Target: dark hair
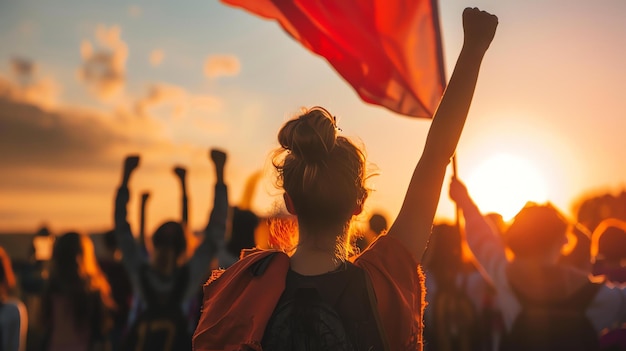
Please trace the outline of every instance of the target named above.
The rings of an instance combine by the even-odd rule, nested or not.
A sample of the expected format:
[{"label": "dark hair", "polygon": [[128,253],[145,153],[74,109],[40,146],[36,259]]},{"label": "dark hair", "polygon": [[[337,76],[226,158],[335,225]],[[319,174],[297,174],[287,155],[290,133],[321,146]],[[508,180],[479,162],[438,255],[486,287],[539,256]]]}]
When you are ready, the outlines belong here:
[{"label": "dark hair", "polygon": [[369,226],[372,231],[378,235],[380,235],[383,231],[387,230],[387,226],[388,226],[386,218],[383,215],[379,214],[374,214],[370,217],[369,222]]},{"label": "dark hair", "polygon": [[52,310],[52,295],[63,295],[71,302],[75,321],[77,327],[83,327],[89,324],[94,315],[98,314],[100,307],[94,305],[94,301],[109,309],[115,309],[115,303],[111,295],[111,289],[109,284],[97,263],[91,238],[86,235],[75,232],[69,232],[55,239],[51,262],[50,274],[43,300],[44,319],[50,321]]},{"label": "dark hair", "polygon": [[506,243],[516,256],[522,256],[524,257],[540,255],[546,253],[565,238],[568,230],[569,223],[554,206],[550,204],[541,205],[529,203],[515,216],[513,221],[506,231],[504,236]]},{"label": "dark hair", "polygon": [[347,222],[351,217],[356,206],[362,205],[367,196],[368,192],[364,185],[365,175],[365,155],[348,138],[338,135],[334,120],[328,111],[320,107],[313,107],[298,117],[287,122],[278,133],[278,140],[282,148],[279,153],[282,158],[276,158],[273,163],[279,174],[279,183],[291,198],[300,223],[309,226],[324,226],[326,222],[334,225]]},{"label": "dark hair", "polygon": [[177,258],[182,254],[186,252],[187,246],[187,241],[183,227],[179,222],[172,221],[168,221],[159,226],[152,237],[152,241],[154,249],[169,248],[173,249]]},{"label": "dark hair", "polygon": [[259,219],[255,213],[249,210],[244,210],[234,207],[233,209],[232,226],[231,235],[228,243],[226,247],[229,253],[230,253],[234,256],[239,257],[242,249],[254,248],[256,246],[255,239],[255,231],[259,223]]},{"label": "dark hair", "polygon": [[282,187],[291,199],[298,219],[298,225],[316,230],[339,226],[348,226],[356,208],[362,206],[368,194],[365,184],[365,154],[345,136],[338,136],[334,117],[322,107],[313,107],[285,124],[278,133],[278,140],[281,146],[274,156],[273,164],[278,172],[278,185]]}]

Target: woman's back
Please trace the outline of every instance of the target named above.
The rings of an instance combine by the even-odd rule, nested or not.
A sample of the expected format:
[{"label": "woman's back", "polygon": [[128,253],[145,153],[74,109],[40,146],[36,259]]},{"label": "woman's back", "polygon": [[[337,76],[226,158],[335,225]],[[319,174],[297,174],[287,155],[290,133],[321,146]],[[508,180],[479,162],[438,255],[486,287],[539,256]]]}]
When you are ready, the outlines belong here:
[{"label": "woman's back", "polygon": [[112,326],[110,313],[115,307],[114,301],[110,294],[110,286],[101,271],[95,258],[93,244],[88,236],[74,232],[69,232],[57,238],[54,246],[49,277],[43,297],[43,319],[47,332],[44,348],[48,350],[91,350],[96,344],[106,342],[105,335]]},{"label": "woman's back", "polygon": [[[73,302],[71,296],[59,294],[54,294],[50,297],[51,301],[50,307],[51,311],[51,317],[49,322],[52,327],[51,331],[48,337],[47,346],[47,351],[81,351],[90,350],[91,343],[95,321],[95,316],[87,316],[88,320],[83,323],[77,322],[73,311]],[[91,305],[98,303],[96,295],[89,299]],[[82,306],[86,309],[92,310],[98,306],[93,305],[91,306]]]},{"label": "woman's back", "polygon": [[272,316],[267,325],[262,343],[264,348],[270,350],[300,350],[315,345],[315,349],[328,350],[383,350],[383,343],[375,312],[374,298],[364,271],[351,263],[347,262],[337,270],[320,275],[306,276],[291,270],[287,272],[286,285]]}]

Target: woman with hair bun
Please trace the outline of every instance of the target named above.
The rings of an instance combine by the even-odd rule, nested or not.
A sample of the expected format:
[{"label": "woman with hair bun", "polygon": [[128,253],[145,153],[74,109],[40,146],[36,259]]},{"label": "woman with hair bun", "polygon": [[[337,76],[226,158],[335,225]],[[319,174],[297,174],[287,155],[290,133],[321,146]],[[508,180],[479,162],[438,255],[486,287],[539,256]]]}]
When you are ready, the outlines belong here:
[{"label": "woman with hair bun", "polygon": [[286,123],[278,133],[279,148],[274,155],[273,163],[278,173],[278,185],[283,188],[286,207],[297,219],[297,239],[295,247],[257,251],[249,254],[225,271],[215,272],[204,288],[203,312],[194,336],[193,350],[422,350],[423,277],[418,268],[429,237],[446,169],[453,155],[466,119],[483,57],[494,36],[498,21],[497,17],[475,8],[467,8],[463,13],[465,40],[452,77],[433,119],[423,152],[413,174],[400,212],[386,234],[380,236],[360,255],[351,258],[347,239],[352,218],[361,212],[367,195],[364,153],[347,138],[338,134],[333,116],[322,107],[314,107]]}]

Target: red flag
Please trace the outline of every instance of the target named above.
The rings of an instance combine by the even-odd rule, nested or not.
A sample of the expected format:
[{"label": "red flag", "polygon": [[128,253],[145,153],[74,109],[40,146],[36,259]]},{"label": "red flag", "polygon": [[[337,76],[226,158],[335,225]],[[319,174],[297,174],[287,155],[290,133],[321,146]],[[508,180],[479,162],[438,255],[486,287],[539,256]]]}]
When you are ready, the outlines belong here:
[{"label": "red flag", "polygon": [[383,106],[395,112],[409,116],[431,118],[441,98],[445,84],[444,72],[436,0],[226,0],[222,2],[245,9],[257,15],[278,21],[284,30],[308,49],[325,58],[346,81],[350,83],[364,101]]}]

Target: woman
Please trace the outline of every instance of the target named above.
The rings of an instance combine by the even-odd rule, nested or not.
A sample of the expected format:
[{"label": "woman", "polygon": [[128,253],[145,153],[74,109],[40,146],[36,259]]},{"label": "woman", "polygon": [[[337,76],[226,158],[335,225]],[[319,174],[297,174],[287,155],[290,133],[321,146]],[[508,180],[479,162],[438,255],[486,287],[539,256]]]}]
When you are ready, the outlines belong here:
[{"label": "woman", "polygon": [[3,248],[0,246],[0,346],[0,350],[13,351],[22,351],[26,349],[26,336],[28,325],[28,319],[25,305],[19,300],[12,296],[16,283],[10,259]]},{"label": "woman", "polygon": [[348,138],[339,135],[332,115],[323,108],[316,107],[287,122],[278,133],[280,147],[274,160],[287,209],[298,219],[298,240],[294,250],[288,253],[268,251],[252,253],[221,273],[216,273],[205,287],[205,298],[202,315],[194,336],[194,350],[254,349],[281,350],[313,349],[354,350],[414,350],[422,348],[422,312],[423,308],[422,277],[418,272],[418,266],[427,243],[447,166],[454,153],[470,106],[482,59],[495,33],[498,18],[480,10],[467,8],[463,14],[465,41],[454,72],[433,120],[422,156],[416,167],[399,214],[387,233],[381,236],[358,257],[349,260],[348,232],[352,218],[361,212],[369,191],[365,187],[365,156]]},{"label": "woman", "polygon": [[190,257],[187,254],[188,247],[186,233],[188,218],[187,209],[186,172],[184,168],[177,167],[175,171],[181,183],[183,212],[181,221],[167,221],[160,225],[151,237],[153,249],[148,257],[143,255],[142,244],[138,245],[132,233],[127,218],[127,207],[130,197],[129,183],[131,178],[141,161],[140,155],[130,155],[125,158],[122,176],[122,182],[117,192],[115,206],[115,233],[117,242],[122,253],[122,261],[129,275],[130,280],[140,305],[125,337],[123,350],[182,350],[190,348],[191,334],[197,320],[197,316],[182,309],[187,306],[192,306],[202,284],[210,273],[209,266],[224,238],[228,207],[228,196],[224,176],[227,153],[218,149],[210,149],[209,155],[214,167],[215,183],[213,197],[213,204],[202,242],[197,246]]},{"label": "woman", "polygon": [[106,350],[108,345],[107,337],[112,325],[110,314],[115,308],[115,304],[111,294],[110,286],[97,264],[92,241],[88,236],[74,232],[69,232],[56,239],[52,255],[49,279],[43,297],[43,317],[44,325],[48,326],[45,350],[51,351],[62,350],[69,351]]}]

